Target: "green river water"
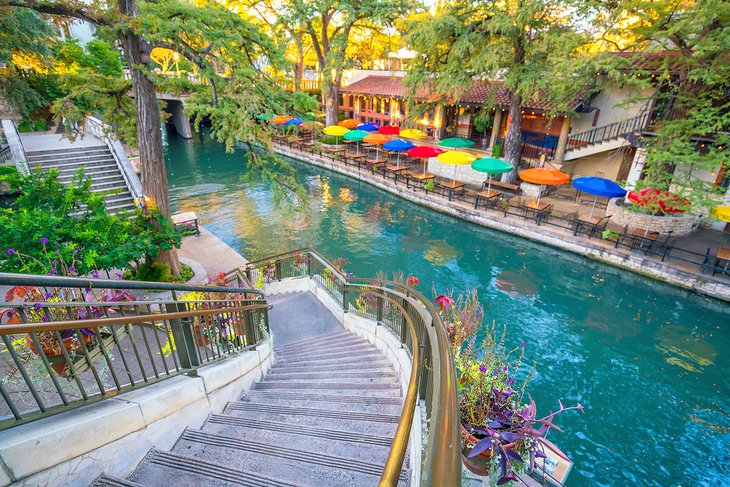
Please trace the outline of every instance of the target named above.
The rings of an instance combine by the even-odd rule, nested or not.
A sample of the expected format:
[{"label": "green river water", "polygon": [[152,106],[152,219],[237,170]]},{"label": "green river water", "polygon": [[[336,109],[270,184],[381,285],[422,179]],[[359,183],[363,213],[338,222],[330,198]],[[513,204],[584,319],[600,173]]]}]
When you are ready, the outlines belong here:
[{"label": "green river water", "polygon": [[420,278],[420,288],[428,297],[432,282],[438,292],[476,288],[485,306],[487,318],[508,326],[508,338],[514,345],[525,340],[528,361],[535,361],[537,373],[529,389],[541,413],[557,407],[557,401],[584,404],[586,414],[567,412],[555,422],[566,431],[549,436],[575,463],[567,486],[730,486],[730,414],[729,386],[730,306],[581,257],[452,218],[418,206],[347,177],[299,163],[294,163],[311,196],[311,206],[301,215],[291,216],[273,205],[271,192],[265,184],[249,189],[239,182],[245,170],[241,152],[226,155],[222,146],[205,137],[188,141],[169,135],[166,155],[174,211],[196,211],[205,227],[250,260],[304,246],[313,246],[331,260],[340,257],[350,260],[346,270],[360,276],[372,276],[378,271],[402,271]]}]

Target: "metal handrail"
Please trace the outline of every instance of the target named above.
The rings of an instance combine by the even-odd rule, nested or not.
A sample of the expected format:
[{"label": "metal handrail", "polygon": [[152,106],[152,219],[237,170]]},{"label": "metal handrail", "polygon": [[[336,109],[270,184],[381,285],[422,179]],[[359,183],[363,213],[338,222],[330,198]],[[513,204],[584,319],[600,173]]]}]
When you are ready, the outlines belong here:
[{"label": "metal handrail", "polygon": [[[0,430],[81,406],[100,399],[138,388],[185,373],[234,353],[253,349],[268,337],[268,307],[262,291],[243,287],[181,284],[0,273],[0,286],[18,286],[13,296],[32,297],[29,301],[0,302],[0,311],[11,312],[9,323],[0,325],[0,340],[9,356],[2,366],[6,376],[0,382],[0,395],[5,403],[0,412]],[[133,290],[166,291],[170,294],[147,301],[134,296]],[[123,290],[127,293],[107,295],[110,290]],[[183,293],[202,292],[188,299]]]},{"label": "metal handrail", "polygon": [[[366,293],[378,299],[376,320],[385,322],[382,303],[388,303],[397,309],[406,326],[398,326],[390,329],[400,334],[402,344],[411,350],[413,364],[404,406],[394,440],[380,482],[380,486],[395,486],[405,457],[410,429],[419,395],[426,401],[426,411],[429,416],[429,429],[424,461],[421,466],[421,485],[436,486],[461,485],[461,453],[456,382],[456,374],[448,335],[435,306],[418,291],[401,283],[384,279],[355,278],[344,274],[314,249],[302,248],[252,261],[241,269],[250,282],[254,282],[253,273],[269,272],[272,281],[298,277],[313,277],[317,274],[312,268],[316,263],[328,272],[326,280],[323,272],[315,279],[332,297],[336,298],[345,312],[355,311],[347,298],[356,293]],[[336,290],[329,287],[327,281],[330,276],[337,282]],[[421,324],[423,333],[419,334],[414,322],[417,318]],[[301,259],[295,266],[291,265],[294,258]]]},{"label": "metal handrail", "polygon": [[568,136],[567,150],[578,149],[591,144],[595,144],[600,142],[617,138],[630,134],[647,127],[650,120],[650,112],[644,112],[638,116],[603,126],[594,128]]}]

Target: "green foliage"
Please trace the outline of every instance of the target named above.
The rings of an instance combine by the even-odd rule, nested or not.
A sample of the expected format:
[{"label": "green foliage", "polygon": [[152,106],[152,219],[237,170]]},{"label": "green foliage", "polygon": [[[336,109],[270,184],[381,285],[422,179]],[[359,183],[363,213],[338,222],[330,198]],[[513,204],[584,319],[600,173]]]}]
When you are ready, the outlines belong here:
[{"label": "green foliage", "polygon": [[157,262],[153,262],[148,266],[140,266],[128,269],[124,274],[124,279],[141,281],[158,282],[177,282],[182,283],[186,282],[192,278],[194,274],[191,268],[184,264],[180,263],[181,269],[180,276],[176,278],[172,274],[170,266],[164,263]]},{"label": "green foliage", "polygon": [[0,225],[4,231],[0,233],[0,271],[44,274],[57,272],[59,262],[73,263],[72,273],[87,274],[97,270],[123,269],[129,262],[144,258],[151,260],[163,249],[170,249],[174,245],[179,245],[180,237],[169,229],[173,224],[168,220],[157,226],[160,220],[154,221],[138,212],[136,217],[130,215],[119,217],[107,213],[102,195],[90,191],[91,179],[84,179],[83,170],[79,170],[68,187],[58,182],[58,172],[39,173],[21,180],[22,194],[13,208],[0,210]]},{"label": "green foliage", "polygon": [[5,166],[0,166],[0,194],[10,194],[15,193],[20,190],[22,182],[22,177],[17,169],[14,165],[9,165]]},{"label": "green foliage", "polygon": [[492,157],[496,158],[500,158],[502,156],[503,152],[503,144],[502,142],[498,142],[493,145],[491,153]]},{"label": "green foliage", "polygon": [[342,142],[342,137],[338,137],[330,136],[325,134],[321,134],[318,138],[319,142],[323,143],[324,144],[335,145]]}]

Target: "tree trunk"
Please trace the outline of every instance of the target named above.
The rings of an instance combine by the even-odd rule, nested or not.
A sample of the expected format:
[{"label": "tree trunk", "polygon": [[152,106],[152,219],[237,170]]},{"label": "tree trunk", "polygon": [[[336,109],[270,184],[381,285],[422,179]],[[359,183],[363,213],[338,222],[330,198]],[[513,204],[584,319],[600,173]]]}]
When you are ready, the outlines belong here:
[{"label": "tree trunk", "polygon": [[[147,48],[140,36],[127,29],[119,33],[119,39],[124,51],[125,57],[130,68],[137,112],[137,126],[142,188],[146,196],[151,197],[165,216],[170,217],[168,184],[163,151],[161,128],[161,118],[154,84],[140,68],[144,64],[142,58],[142,51]],[[161,252],[157,260],[170,266],[174,276],[179,276],[180,268],[176,250]],[[138,12],[135,0],[119,0],[119,10],[122,15],[129,18],[138,17]]]},{"label": "tree trunk", "polygon": [[511,172],[504,175],[501,181],[510,182],[516,181],[517,169],[521,159],[521,145],[522,99],[520,95],[512,92],[510,102],[509,124],[504,146],[505,154],[505,160],[513,165],[515,169]]},{"label": "tree trunk", "polygon": [[303,67],[303,63],[299,62],[292,62],[292,66],[294,77],[294,91],[297,92],[302,90]]},{"label": "tree trunk", "polygon": [[328,126],[337,124],[339,120],[339,108],[338,104],[339,98],[339,84],[335,82],[330,81],[328,85],[323,86],[323,92],[325,100],[326,126]]}]

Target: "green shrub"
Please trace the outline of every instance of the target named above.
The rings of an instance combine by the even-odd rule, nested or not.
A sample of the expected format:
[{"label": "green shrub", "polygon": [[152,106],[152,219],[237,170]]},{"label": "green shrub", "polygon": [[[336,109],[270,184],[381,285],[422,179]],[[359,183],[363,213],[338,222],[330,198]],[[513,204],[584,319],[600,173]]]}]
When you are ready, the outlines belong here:
[{"label": "green shrub", "polygon": [[13,194],[19,192],[22,181],[22,177],[17,169],[14,165],[8,165],[6,166],[0,166],[0,194]]},{"label": "green shrub", "polygon": [[177,279],[173,276],[170,266],[166,264],[158,262],[153,262],[148,266],[142,265],[128,268],[124,273],[124,279],[129,280],[156,282],[172,282],[183,283],[189,281],[195,275],[190,267],[184,264],[180,263],[181,269],[180,275]]},{"label": "green shrub", "polygon": [[492,149],[492,157],[497,158],[501,157],[503,153],[503,144],[502,142],[498,142],[496,143],[495,143]]},{"label": "green shrub", "polygon": [[324,134],[319,136],[319,141],[324,144],[335,145],[338,143],[342,143],[342,137],[337,137],[325,135]]}]

